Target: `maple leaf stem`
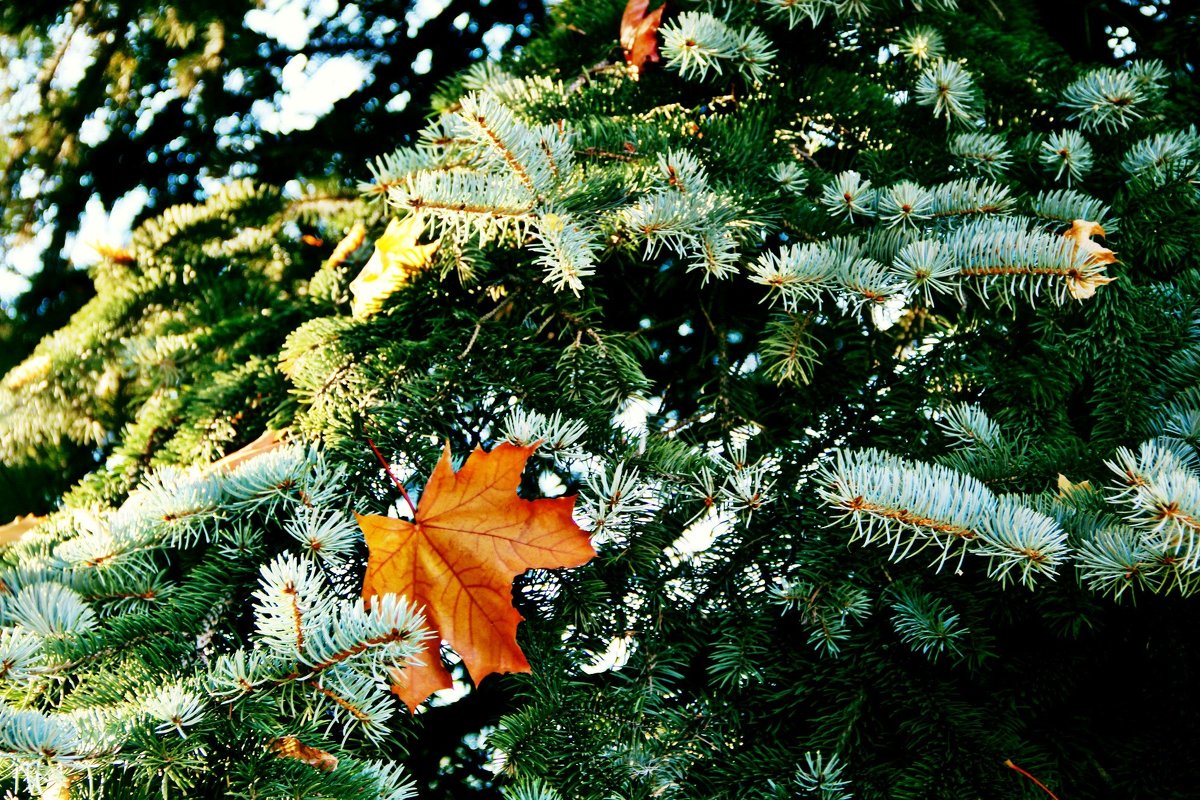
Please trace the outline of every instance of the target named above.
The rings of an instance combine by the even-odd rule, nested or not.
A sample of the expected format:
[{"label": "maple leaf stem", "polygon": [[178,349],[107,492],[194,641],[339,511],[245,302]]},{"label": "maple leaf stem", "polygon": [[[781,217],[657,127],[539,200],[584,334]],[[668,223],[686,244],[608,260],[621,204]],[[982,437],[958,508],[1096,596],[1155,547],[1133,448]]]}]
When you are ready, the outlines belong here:
[{"label": "maple leaf stem", "polygon": [[417,511],[408,493],[402,484],[395,476],[392,472],[391,465],[386,461],[373,441],[369,436],[367,441],[373,452],[383,466],[385,471],[396,487],[409,507],[415,519]]},{"label": "maple leaf stem", "polygon": [[1054,800],[1059,800],[1055,794],[1030,773],[1016,764],[1010,759],[1005,759],[1005,766],[1017,772],[1026,777],[1049,795]]}]

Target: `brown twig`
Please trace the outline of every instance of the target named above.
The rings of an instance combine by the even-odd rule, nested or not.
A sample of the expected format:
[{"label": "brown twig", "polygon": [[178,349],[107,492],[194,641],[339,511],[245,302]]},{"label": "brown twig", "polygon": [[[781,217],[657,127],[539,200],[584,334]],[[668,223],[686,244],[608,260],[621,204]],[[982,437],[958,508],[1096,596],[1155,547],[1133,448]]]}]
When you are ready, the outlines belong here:
[{"label": "brown twig", "polygon": [[457,357],[458,361],[464,359],[473,347],[481,330],[482,323],[486,322],[493,317],[504,308],[511,305],[511,299],[499,304],[489,312],[478,319],[476,323],[472,334],[465,348]]}]

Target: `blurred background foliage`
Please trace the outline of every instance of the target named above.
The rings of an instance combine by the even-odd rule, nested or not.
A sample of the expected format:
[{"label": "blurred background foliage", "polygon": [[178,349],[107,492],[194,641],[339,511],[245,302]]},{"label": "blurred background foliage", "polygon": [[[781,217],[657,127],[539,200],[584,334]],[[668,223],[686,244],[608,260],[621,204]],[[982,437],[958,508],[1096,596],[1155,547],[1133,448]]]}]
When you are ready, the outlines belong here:
[{"label": "blurred background foliage", "polygon": [[521,45],[544,13],[540,0],[219,0],[198,3],[165,3],[160,0],[42,0],[0,3],[0,329],[0,375],[22,358],[43,335],[60,327],[92,294],[91,279],[76,264],[89,254],[87,220],[120,209],[126,228],[175,204],[201,199],[222,183],[242,176],[283,187],[289,180],[353,182],[367,177],[367,160],[393,149],[421,126],[438,82],[477,60]]}]

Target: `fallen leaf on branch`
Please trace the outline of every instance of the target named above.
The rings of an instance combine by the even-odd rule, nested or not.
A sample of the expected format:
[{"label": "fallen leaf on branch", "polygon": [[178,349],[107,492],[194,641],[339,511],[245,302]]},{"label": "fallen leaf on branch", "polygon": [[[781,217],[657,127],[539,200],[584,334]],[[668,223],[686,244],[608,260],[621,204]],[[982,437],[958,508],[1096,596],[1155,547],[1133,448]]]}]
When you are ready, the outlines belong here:
[{"label": "fallen leaf on branch", "polygon": [[302,762],[319,770],[328,772],[334,770],[339,762],[338,758],[330,753],[302,743],[295,736],[285,736],[271,742],[270,747],[282,758],[291,758]]},{"label": "fallen leaf on branch", "polygon": [[16,542],[28,531],[40,524],[47,517],[30,514],[22,517],[16,517],[10,522],[0,526],[0,545]]},{"label": "fallen leaf on branch", "polygon": [[1062,235],[1073,241],[1077,252],[1081,248],[1087,256],[1083,266],[1089,268],[1102,267],[1087,274],[1072,275],[1068,279],[1068,290],[1074,299],[1084,299],[1092,297],[1099,286],[1111,283],[1114,279],[1103,274],[1103,266],[1117,262],[1113,251],[1092,240],[1093,235],[1105,236],[1105,231],[1099,223],[1078,219],[1073,221],[1071,228]]},{"label": "fallen leaf on branch", "polygon": [[374,254],[349,286],[353,298],[351,304],[353,316],[357,318],[367,317],[379,311],[384,300],[428,266],[440,240],[426,245],[418,245],[417,241],[424,229],[424,220],[417,215],[409,215],[403,221],[392,219],[384,233],[376,242]]},{"label": "fallen leaf on branch", "polygon": [[245,462],[270,452],[282,445],[288,433],[287,429],[278,431],[267,430],[254,441],[214,462],[206,467],[204,471],[209,474],[220,471],[231,471]]},{"label": "fallen leaf on branch", "polygon": [[1078,483],[1074,483],[1062,473],[1058,473],[1057,486],[1060,497],[1068,497],[1078,492],[1087,493],[1092,491],[1092,487],[1089,480],[1085,480]]},{"label": "fallen leaf on branch", "polygon": [[624,52],[629,71],[635,81],[639,78],[645,62],[659,62],[657,33],[666,5],[662,5],[647,15],[649,0],[629,0],[622,17],[619,40]]},{"label": "fallen leaf on branch", "polygon": [[1088,256],[1088,264],[1114,264],[1117,260],[1113,251],[1092,240],[1092,236],[1097,235],[1103,238],[1106,234],[1103,228],[1099,223],[1077,219],[1072,222],[1071,228],[1066,231],[1063,236],[1074,241],[1077,248],[1082,248]]},{"label": "fallen leaf on branch", "polygon": [[445,449],[420,498],[413,522],[375,515],[356,515],[368,545],[368,560],[363,589],[364,598],[390,593],[405,595],[413,605],[424,608],[426,624],[436,634],[418,657],[422,663],[393,673],[395,691],[412,710],[436,690],[450,687],[453,683],[439,656],[439,639],[445,639],[459,655],[476,684],[491,673],[530,672],[530,665],[515,640],[520,616],[511,603],[512,580],[531,568],[577,567],[596,555],[587,535],[571,518],[575,497],[527,500],[516,495],[526,461],[537,445],[520,447],[504,442],[488,453],[477,447],[457,473],[452,469],[449,447]]}]

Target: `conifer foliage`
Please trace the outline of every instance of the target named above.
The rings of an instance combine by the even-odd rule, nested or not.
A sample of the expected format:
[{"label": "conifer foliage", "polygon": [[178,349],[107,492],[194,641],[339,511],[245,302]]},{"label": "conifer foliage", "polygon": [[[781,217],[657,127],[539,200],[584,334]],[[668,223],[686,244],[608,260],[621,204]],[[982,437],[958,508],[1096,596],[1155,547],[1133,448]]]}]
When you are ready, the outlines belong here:
[{"label": "conifer foliage", "polygon": [[[0,455],[10,465],[86,447],[97,464],[51,513],[0,554],[0,752],[18,791],[48,797],[348,797],[671,798],[1187,797],[1195,784],[1195,595],[1200,586],[1200,197],[1192,79],[1163,63],[1075,64],[1049,40],[1031,4],[788,1],[648,4],[565,0],[518,58],[473,68],[442,88],[420,141],[368,165],[361,197],[295,196],[247,183],[147,223],[96,271],[97,298],[2,381]],[[515,491],[522,508],[570,509],[597,554],[526,571],[511,588],[526,674],[482,678],[450,644],[436,653],[437,614],[378,580],[371,525],[405,533],[427,525],[440,481],[471,475],[476,450],[529,454]],[[455,685],[410,714],[390,687],[419,659],[438,658]],[[445,573],[421,564],[411,594],[433,598]]]}]

